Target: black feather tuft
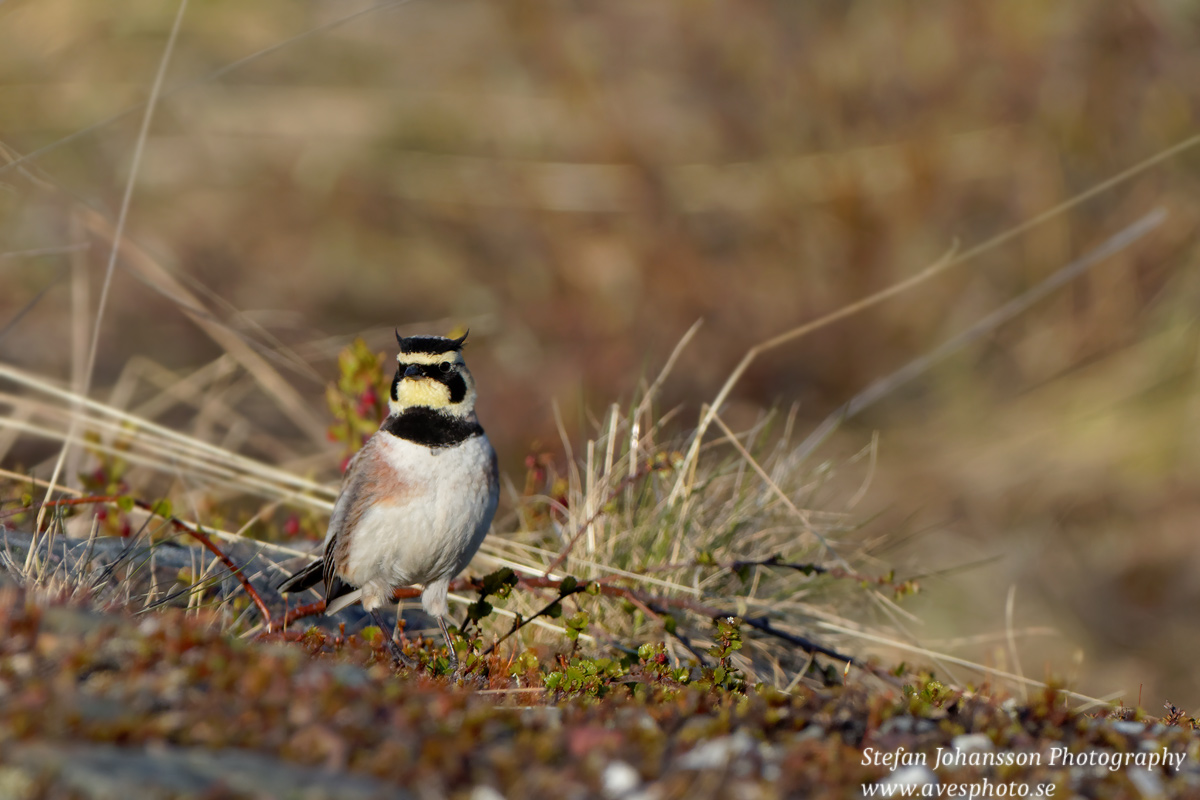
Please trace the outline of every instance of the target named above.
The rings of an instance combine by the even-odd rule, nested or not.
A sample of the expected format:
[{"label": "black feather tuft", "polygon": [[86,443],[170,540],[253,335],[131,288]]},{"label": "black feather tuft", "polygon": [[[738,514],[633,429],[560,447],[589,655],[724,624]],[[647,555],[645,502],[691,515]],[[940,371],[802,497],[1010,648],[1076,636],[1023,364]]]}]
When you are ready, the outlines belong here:
[{"label": "black feather tuft", "polygon": [[470,331],[457,339],[435,336],[424,336],[400,337],[397,331],[397,336],[401,353],[421,353],[434,355],[460,351]]}]

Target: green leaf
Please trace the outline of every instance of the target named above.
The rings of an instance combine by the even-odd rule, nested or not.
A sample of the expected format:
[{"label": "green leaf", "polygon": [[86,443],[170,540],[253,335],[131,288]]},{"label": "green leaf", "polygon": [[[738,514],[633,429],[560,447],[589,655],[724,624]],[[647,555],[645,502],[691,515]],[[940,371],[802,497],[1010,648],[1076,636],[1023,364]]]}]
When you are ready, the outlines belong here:
[{"label": "green leaf", "polygon": [[162,499],[155,502],[152,507],[152,513],[163,518],[172,517],[173,507],[170,501],[166,499]]},{"label": "green leaf", "polygon": [[574,592],[577,586],[577,579],[573,576],[568,575],[560,582],[560,595],[564,596],[572,592]]},{"label": "green leaf", "polygon": [[507,590],[516,584],[518,579],[512,569],[505,567],[485,575],[482,581],[481,596],[495,595],[503,597],[507,595]]},{"label": "green leaf", "polygon": [[555,619],[557,619],[561,617],[563,613],[562,603],[556,602],[549,606],[545,612],[546,616]]},{"label": "green leaf", "polygon": [[468,616],[470,620],[477,622],[491,614],[493,606],[485,600],[481,599],[468,607]]},{"label": "green leaf", "polygon": [[110,482],[115,483],[119,483],[128,471],[128,464],[124,459],[116,458],[111,464],[108,477]]},{"label": "green leaf", "polygon": [[119,509],[127,513],[133,510],[135,503],[134,498],[126,495],[127,496],[121,496],[117,498],[116,503]]},{"label": "green leaf", "polygon": [[568,637],[573,641],[577,639],[580,633],[585,630],[589,622],[589,616],[586,612],[580,611],[570,617],[565,621]]}]

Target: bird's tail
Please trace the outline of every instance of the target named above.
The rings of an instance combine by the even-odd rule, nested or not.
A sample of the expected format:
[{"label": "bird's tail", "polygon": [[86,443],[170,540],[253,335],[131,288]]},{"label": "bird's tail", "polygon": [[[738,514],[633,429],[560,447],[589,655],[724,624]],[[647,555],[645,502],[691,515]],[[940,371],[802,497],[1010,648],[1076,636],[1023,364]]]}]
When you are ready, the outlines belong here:
[{"label": "bird's tail", "polygon": [[316,585],[323,579],[324,565],[324,559],[319,559],[284,581],[277,589],[282,593],[298,592]]},{"label": "bird's tail", "polygon": [[363,593],[362,589],[355,589],[343,583],[340,580],[336,581],[340,584],[331,595],[327,602],[325,613],[327,615],[333,615],[356,602],[360,601]]}]

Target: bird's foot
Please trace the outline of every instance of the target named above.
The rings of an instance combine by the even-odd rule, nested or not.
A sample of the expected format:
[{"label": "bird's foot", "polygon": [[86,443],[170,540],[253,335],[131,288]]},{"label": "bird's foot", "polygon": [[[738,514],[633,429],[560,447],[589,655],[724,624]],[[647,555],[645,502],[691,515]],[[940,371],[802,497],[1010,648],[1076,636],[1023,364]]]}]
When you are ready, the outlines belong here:
[{"label": "bird's foot", "polygon": [[394,664],[398,666],[402,665],[413,670],[417,669],[420,665],[418,661],[404,653],[395,640],[389,637],[386,641],[386,646],[393,660]]},{"label": "bird's foot", "polygon": [[486,689],[488,685],[488,679],[486,675],[483,671],[471,672],[464,661],[459,666],[455,668],[452,678],[456,686],[463,687],[469,687],[478,690]]},{"label": "bird's foot", "polygon": [[460,661],[452,649],[450,652],[450,662],[451,676],[454,683],[459,686],[463,685],[465,679],[467,675],[467,666],[465,661]]},{"label": "bird's foot", "polygon": [[465,672],[465,664],[459,660],[444,617],[439,616],[438,621],[445,641],[451,674],[455,683],[461,685]]},{"label": "bird's foot", "polygon": [[392,657],[394,664],[398,666],[402,665],[413,670],[419,668],[419,662],[405,654],[393,636],[389,627],[377,609],[369,612],[383,634],[385,642],[385,646]]}]

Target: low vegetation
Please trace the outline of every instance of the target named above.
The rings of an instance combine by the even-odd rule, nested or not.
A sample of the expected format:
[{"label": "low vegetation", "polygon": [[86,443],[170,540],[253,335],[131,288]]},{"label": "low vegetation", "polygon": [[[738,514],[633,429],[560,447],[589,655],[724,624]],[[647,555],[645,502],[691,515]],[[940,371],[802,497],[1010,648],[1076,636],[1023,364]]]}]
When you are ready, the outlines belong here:
[{"label": "low vegetation", "polygon": [[[97,796],[88,770],[104,771],[118,796],[229,795],[476,797],[592,796],[627,797],[842,795],[889,778],[895,765],[864,761],[864,749],[933,753],[979,733],[997,750],[1039,752],[1051,741],[1128,751],[1152,745],[1190,754],[1194,721],[1174,709],[1162,725],[1133,712],[1119,729],[1077,710],[1082,699],[1050,686],[1017,703],[1014,684],[953,685],[922,671],[865,658],[854,631],[882,630],[919,586],[885,568],[853,540],[853,515],[823,508],[841,477],[830,463],[811,467],[798,455],[788,415],[773,414],[736,436],[716,417],[722,435],[688,457],[655,407],[656,379],[629,408],[611,407],[578,455],[534,452],[476,566],[455,583],[458,655],[466,667],[461,683],[452,679],[445,651],[415,611],[399,623],[402,646],[421,668],[397,671],[381,646],[381,632],[351,615],[326,620],[321,602],[281,598],[273,587],[316,546],[334,488],[275,466],[224,451],[98,403],[70,411],[71,396],[32,376],[13,373],[31,392],[19,401],[28,413],[77,425],[88,454],[75,493],[45,502],[42,483],[10,472],[5,512],[7,576],[0,588],[0,736],[5,741],[2,779],[13,797]],[[380,421],[388,360],[356,340],[341,353],[339,379],[329,386],[330,436],[350,454]],[[938,770],[941,781],[1010,780],[1068,791],[1129,791],[1129,778],[1063,768]],[[147,493],[183,463],[188,471],[164,499]],[[1185,787],[1190,771],[1153,778]],[[190,519],[181,508],[208,509]]]}]

